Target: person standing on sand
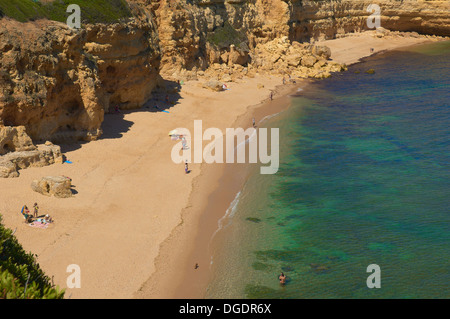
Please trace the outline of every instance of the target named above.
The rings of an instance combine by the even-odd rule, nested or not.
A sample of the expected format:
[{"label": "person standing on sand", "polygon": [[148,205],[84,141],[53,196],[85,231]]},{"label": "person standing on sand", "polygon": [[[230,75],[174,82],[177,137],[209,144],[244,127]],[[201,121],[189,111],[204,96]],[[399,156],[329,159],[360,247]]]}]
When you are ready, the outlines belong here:
[{"label": "person standing on sand", "polygon": [[188,171],[188,163],[186,160],[185,165],[185,172],[187,175]]},{"label": "person standing on sand", "polygon": [[253,128],[256,128],[255,118],[253,116],[252,120]]},{"label": "person standing on sand", "polygon": [[39,208],[37,203],[34,203],[34,207],[33,205],[34,211],[34,217],[37,218],[38,216],[38,212]]},{"label": "person standing on sand", "polygon": [[271,90],[270,95],[270,100],[273,100],[273,93]]}]

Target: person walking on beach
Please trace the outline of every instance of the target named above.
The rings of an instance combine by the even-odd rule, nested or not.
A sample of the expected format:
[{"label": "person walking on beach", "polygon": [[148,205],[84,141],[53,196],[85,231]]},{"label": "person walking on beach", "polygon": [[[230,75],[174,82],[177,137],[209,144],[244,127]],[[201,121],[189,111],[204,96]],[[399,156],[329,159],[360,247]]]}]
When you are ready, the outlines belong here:
[{"label": "person walking on beach", "polygon": [[188,174],[188,163],[186,160],[185,165],[185,173]]},{"label": "person walking on beach", "polygon": [[182,144],[182,148],[183,150],[187,150],[188,148],[187,149],[187,144],[186,140],[184,136],[181,136]]},{"label": "person walking on beach", "polygon": [[270,100],[273,100],[273,93],[271,90],[270,95]]},{"label": "person walking on beach", "polygon": [[253,116],[252,120],[253,128],[256,128],[255,118]]}]

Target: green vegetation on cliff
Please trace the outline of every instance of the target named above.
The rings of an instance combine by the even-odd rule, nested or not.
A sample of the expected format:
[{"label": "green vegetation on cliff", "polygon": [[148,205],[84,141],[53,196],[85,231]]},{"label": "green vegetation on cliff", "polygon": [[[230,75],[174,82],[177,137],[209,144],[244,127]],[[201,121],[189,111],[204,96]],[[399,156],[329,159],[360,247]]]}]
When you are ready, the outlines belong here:
[{"label": "green vegetation on cliff", "polygon": [[34,255],[30,253],[26,253],[10,229],[5,228],[1,222],[1,214],[0,217],[0,299],[62,299],[64,296],[64,290],[61,290],[57,287],[53,287],[50,283],[50,278],[44,274],[37,263]]},{"label": "green vegetation on cliff", "polygon": [[246,49],[248,40],[244,33],[235,29],[226,21],[222,27],[218,27],[212,32],[207,36],[207,41],[213,44],[219,48],[219,49],[224,48],[228,48],[232,44],[236,46],[237,48]]},{"label": "green vegetation on cliff", "polygon": [[51,1],[31,0],[0,0],[0,16],[6,16],[22,22],[31,21],[44,18],[56,21],[65,22],[70,14],[66,12],[67,8],[70,4],[76,4],[80,6],[81,10],[81,19],[83,23],[111,23],[116,22],[120,19],[127,18],[132,16],[131,12],[125,0],[55,0]]}]

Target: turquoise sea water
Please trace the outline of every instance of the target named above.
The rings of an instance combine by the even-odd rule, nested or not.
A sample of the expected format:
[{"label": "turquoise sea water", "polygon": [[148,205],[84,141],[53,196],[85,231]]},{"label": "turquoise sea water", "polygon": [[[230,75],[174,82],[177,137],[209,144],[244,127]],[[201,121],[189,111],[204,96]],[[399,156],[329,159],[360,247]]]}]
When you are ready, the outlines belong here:
[{"label": "turquoise sea water", "polygon": [[[282,114],[268,121],[264,126],[280,128],[280,169],[276,175],[260,175],[257,166],[233,204],[230,225],[223,230],[224,246],[214,257],[215,276],[208,289],[207,298],[449,298],[450,266],[450,42],[422,46],[399,52],[387,52],[350,67],[347,72],[313,84],[292,99],[292,106]],[[369,289],[366,284],[367,268],[372,263],[381,267],[381,288]],[[280,287],[277,278],[282,270],[288,277],[287,285]],[[375,74],[364,73],[371,68],[375,70]]]}]

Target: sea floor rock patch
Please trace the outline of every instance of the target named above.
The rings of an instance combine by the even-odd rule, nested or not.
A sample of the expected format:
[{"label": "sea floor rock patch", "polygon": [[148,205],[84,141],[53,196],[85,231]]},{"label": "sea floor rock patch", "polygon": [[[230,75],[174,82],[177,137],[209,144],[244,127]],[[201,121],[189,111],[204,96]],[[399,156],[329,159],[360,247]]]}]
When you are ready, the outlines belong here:
[{"label": "sea floor rock patch", "polygon": [[310,266],[313,271],[317,273],[325,273],[329,271],[330,269],[330,267],[324,264],[321,264],[311,263]]}]

